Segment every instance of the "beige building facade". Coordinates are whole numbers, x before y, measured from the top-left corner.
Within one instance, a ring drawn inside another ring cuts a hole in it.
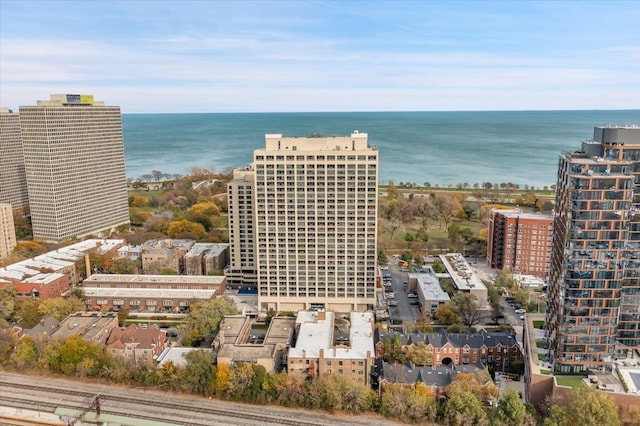
[[[260,310],[293,311],[309,309],[329,309],[340,312],[363,311],[372,308],[375,302],[377,247],[376,242],[377,216],[378,150],[369,145],[367,134],[354,131],[349,137],[285,137],[280,134],[266,134],[266,147],[254,151],[253,165],[245,171],[244,181],[252,192],[250,200],[235,199],[235,183],[230,186],[230,215],[238,229],[253,230],[253,242],[232,231],[232,270],[244,270],[244,260],[248,269],[257,269],[257,286]],[[252,208],[250,222],[244,222],[236,215],[236,211],[250,212],[240,201],[250,201]],[[246,257],[238,255],[244,242]],[[254,256],[247,256],[251,248],[255,251]]]
[[[120,108],[95,101],[91,95],[51,95],[51,101],[38,101],[36,106],[20,106],[20,124],[26,176],[34,237],[54,242],[106,232],[129,223],[122,127]]]
[[[10,204],[0,203],[0,262],[5,260],[13,251],[16,246],[16,237],[13,218],[13,212]]]

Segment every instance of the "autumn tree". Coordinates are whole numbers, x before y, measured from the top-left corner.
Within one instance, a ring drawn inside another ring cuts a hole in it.
[[[400,385],[391,384],[386,386],[382,395],[380,403],[380,413],[387,417],[413,423],[419,423],[432,422],[436,419],[437,407],[434,395],[428,387],[422,384],[418,384],[412,389],[408,389]]]
[[[139,261],[133,260],[125,257],[114,260],[110,268],[109,267],[109,272],[113,274],[138,274],[141,269],[141,265]]]
[[[441,304],[436,311],[435,316],[439,323],[443,325],[447,325],[456,324],[458,320],[457,314],[450,304]]]
[[[193,239],[199,240],[203,239],[206,235],[206,231],[202,224],[189,221],[185,219],[183,220],[170,222],[167,228],[167,235],[172,238],[176,238]]]
[[[38,307],[38,310],[43,317],[49,315],[53,316],[56,320],[61,321],[68,316],[77,312],[85,311],[86,307],[83,301],[76,297],[59,297],[41,301]]]
[[[212,333],[217,331],[220,323],[224,316],[237,314],[238,310],[233,300],[227,297],[221,297],[201,303],[192,303],[189,307],[189,313],[180,327],[183,338],[183,344],[187,346],[202,340]]]
[[[459,200],[455,197],[451,195],[443,193],[436,193],[431,196],[438,221],[439,220],[445,224],[445,230],[447,230],[450,222],[453,218],[457,216],[462,207]]]
[[[565,404],[552,406],[549,416],[544,421],[544,426],[618,426],[622,424],[620,418],[618,408],[614,400],[610,396],[605,393],[585,384],[580,384],[579,386],[572,388],[568,400]]]
[[[105,358],[104,345],[86,342],[80,335],[74,335],[64,340],[53,340],[48,343],[45,350],[43,363],[50,371],[67,375],[73,375],[85,377],[95,375],[105,362]]]
[[[0,288],[0,319],[9,320],[11,319],[14,313],[16,306],[16,289],[11,285],[7,285],[7,286]]]
[[[452,309],[456,314],[458,319],[465,325],[472,327],[478,320],[478,316],[480,312],[481,306],[475,295],[468,293],[458,293],[452,298],[449,303]]]

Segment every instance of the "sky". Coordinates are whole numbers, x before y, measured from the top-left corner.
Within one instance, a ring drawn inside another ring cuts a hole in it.
[[[0,0],[0,106],[16,110],[20,105],[32,105],[54,93],[92,94],[109,105],[119,105],[124,113],[382,111],[562,110],[567,109],[640,109],[640,1],[290,1],[14,1]]]

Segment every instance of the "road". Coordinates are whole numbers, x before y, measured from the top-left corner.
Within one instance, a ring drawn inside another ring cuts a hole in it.
[[[395,300],[398,304],[398,306],[389,308],[391,319],[397,321],[409,321],[414,322],[419,317],[420,313],[419,307],[415,305],[410,305],[411,301],[417,299],[408,299],[405,287],[404,282],[408,280],[408,273],[401,270],[400,266],[397,265],[397,259],[390,257],[389,260],[389,271],[392,276],[392,286],[395,296]]]

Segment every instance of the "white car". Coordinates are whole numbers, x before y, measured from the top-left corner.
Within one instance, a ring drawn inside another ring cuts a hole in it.
[[[418,298],[418,295],[414,293],[410,293],[406,296],[409,298]]]
[[[395,299],[395,296],[394,292],[390,292],[388,293],[387,294],[387,298],[390,299]]]
[[[398,305],[397,301],[393,300],[388,302],[388,306],[392,306],[393,307]]]
[[[520,314],[522,314],[526,313],[526,310],[522,309],[517,309],[516,308],[515,313]]]

